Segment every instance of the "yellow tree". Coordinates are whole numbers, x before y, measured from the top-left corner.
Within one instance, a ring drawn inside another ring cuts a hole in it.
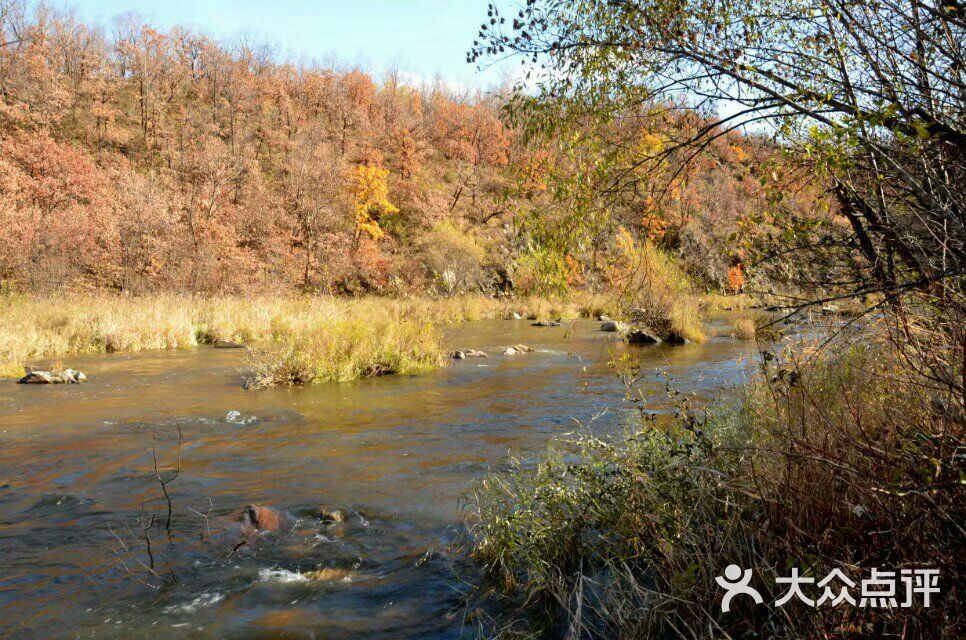
[[[354,171],[353,189],[354,205],[356,220],[356,241],[364,231],[374,240],[378,240],[385,235],[378,222],[382,217],[398,213],[399,209],[388,200],[388,170],[374,165],[364,164],[357,166]]]

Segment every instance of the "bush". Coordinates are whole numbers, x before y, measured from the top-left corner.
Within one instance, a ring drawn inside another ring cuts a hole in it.
[[[649,243],[640,244],[628,233],[622,230],[618,235],[617,251],[610,268],[610,282],[626,315],[646,325],[664,339],[673,334],[694,341],[703,341],[705,337],[701,322],[701,307],[699,299],[693,292],[690,281],[674,260],[664,252]]]
[[[558,442],[537,462],[515,460],[509,472],[485,478],[473,498],[476,520],[470,527],[473,554],[503,591],[520,600],[529,616],[524,629],[571,637],[622,639],[649,637],[835,637],[855,634],[956,638],[965,624],[955,585],[962,584],[966,496],[964,490],[962,401],[934,389],[932,384],[907,369],[887,345],[850,349],[842,355],[808,367],[776,357],[769,360],[761,378],[732,403],[698,416],[684,406],[671,424],[660,425],[643,414],[635,429],[619,438],[604,439],[588,435]],[[766,604],[784,593],[773,586],[775,575],[789,576],[791,566],[820,579],[835,567],[854,574],[875,566],[888,570],[922,566],[942,568],[942,592],[929,608],[900,609],[776,607],[734,602],[731,613],[720,614],[720,590],[713,580],[731,563],[754,569]]]

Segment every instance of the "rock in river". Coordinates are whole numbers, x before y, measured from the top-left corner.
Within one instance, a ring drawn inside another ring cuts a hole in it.
[[[26,375],[17,381],[21,384],[70,384],[84,382],[88,379],[84,373],[71,369],[66,369],[60,372],[40,371],[28,371]]]
[[[539,327],[561,327],[561,320],[553,320],[551,321],[539,321],[535,322],[530,326]]]
[[[611,320],[606,320],[601,325],[600,330],[604,332],[623,332],[628,328],[623,323]]]
[[[288,523],[286,516],[273,508],[255,504],[251,504],[238,511],[233,514],[232,520],[241,524],[243,528],[246,532],[276,532],[285,527]]]
[[[626,332],[624,339],[631,344],[653,344],[660,343],[661,339],[652,332],[640,327],[633,327]]]
[[[324,507],[320,507],[316,514],[319,520],[323,522],[336,524],[345,522],[348,514],[346,510],[342,509],[338,509],[330,510]]]
[[[512,355],[523,354],[531,352],[532,348],[522,344],[518,344],[507,348],[503,351],[504,355]]]
[[[466,349],[462,350],[458,350],[452,353],[453,359],[478,358],[484,358],[489,356],[486,353],[480,350],[470,349]]]

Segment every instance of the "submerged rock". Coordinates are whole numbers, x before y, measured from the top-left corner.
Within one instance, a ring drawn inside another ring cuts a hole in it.
[[[465,357],[470,358],[484,358],[489,356],[481,350],[469,349],[464,352]]]
[[[351,571],[347,569],[329,568],[314,570],[302,572],[302,576],[311,581],[338,581],[351,579]]]
[[[550,321],[539,321],[535,322],[530,326],[539,327],[561,327],[561,321],[557,320],[552,320]]]
[[[29,370],[27,374],[18,380],[18,384],[71,384],[84,382],[88,379],[84,373],[71,369],[66,369],[60,372],[40,371]]]
[[[624,336],[625,341],[631,344],[656,344],[662,342],[661,338],[660,338],[652,332],[646,329],[639,327],[633,327],[628,330]]]
[[[348,515],[347,511],[343,509],[338,509],[330,510],[324,507],[320,507],[316,514],[318,519],[327,523],[344,523]]]
[[[277,532],[287,526],[288,520],[286,516],[273,508],[255,504],[251,504],[233,514],[232,520],[241,524],[243,529],[246,533],[261,532]]]
[[[602,323],[600,330],[604,332],[621,332],[626,331],[627,327],[624,323],[619,322],[611,320],[607,320]]]
[[[214,344],[214,348],[219,349],[238,349],[245,348],[245,345],[237,342],[225,340],[216,340]]]

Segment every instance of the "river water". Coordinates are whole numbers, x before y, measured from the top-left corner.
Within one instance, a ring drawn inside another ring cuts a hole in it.
[[[640,362],[650,409],[667,412],[664,371],[679,389],[705,401],[742,382],[755,347],[731,339],[726,317],[710,324],[710,339],[701,345],[626,347],[590,321],[565,322],[563,328],[533,328],[525,321],[483,321],[450,328],[447,340],[450,347],[484,349],[490,358],[463,360],[430,374],[251,392],[240,387],[246,360],[242,351],[209,349],[75,357],[65,364],[90,375],[85,385],[31,386],[0,380],[0,638],[445,638],[474,637],[462,604],[473,569],[456,550],[464,496],[487,470],[500,468],[510,451],[526,456],[541,451],[550,438],[582,427],[609,432],[621,425],[623,388],[608,361],[629,349]],[[284,509],[294,524],[285,533],[264,535],[234,550],[236,538],[223,533],[225,515],[251,502]],[[178,428],[181,432],[180,475],[166,486],[172,502],[170,542],[152,451],[165,479],[178,467]],[[312,515],[319,507],[345,509],[344,523],[322,523]],[[150,565],[143,529],[153,514],[159,518],[149,532],[156,576],[142,568]],[[500,347],[521,342],[537,349],[529,355],[501,356]],[[325,579],[307,580],[304,572],[333,569]]]

